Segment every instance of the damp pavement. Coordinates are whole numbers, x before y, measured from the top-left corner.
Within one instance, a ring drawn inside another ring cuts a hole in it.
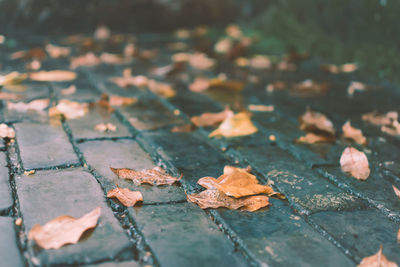
[[[102,65],[76,68],[78,78],[71,83],[39,82],[25,83],[27,89],[21,92],[24,102],[47,97],[54,103],[62,99],[84,102],[97,102],[102,94],[137,97],[138,103],[125,107],[116,107],[112,114],[104,114],[93,108],[86,116],[74,120],[56,121],[49,119],[46,113],[8,111],[6,102],[2,101],[0,119],[16,130],[15,142],[2,141],[0,147],[0,250],[1,266],[244,266],[355,266],[365,257],[376,253],[382,244],[384,255],[400,264],[400,248],[396,239],[400,218],[400,201],[393,192],[392,185],[400,187],[400,138],[386,135],[361,120],[361,115],[372,110],[383,112],[399,109],[400,97],[392,87],[382,86],[375,90],[358,92],[350,99],[345,92],[353,76],[325,74],[306,65],[294,73],[252,71],[234,67],[226,61],[221,61],[213,71],[205,72],[211,77],[223,73],[233,79],[243,80],[257,76],[258,83],[248,82],[241,93],[194,93],[187,89],[196,72],[155,78],[171,83],[176,92],[176,96],[165,98],[137,87],[121,88],[111,82],[110,77],[121,76],[124,68],[131,67],[134,75],[152,76],[152,68],[168,65],[173,52],[166,45],[177,40],[172,37],[158,39],[156,35],[137,38],[138,47],[158,49],[160,55],[149,61],[136,60],[126,65]],[[203,210],[186,200],[186,195],[201,190],[196,180],[205,176],[219,177],[225,165],[251,166],[261,183],[271,182],[275,190],[285,194],[287,200],[271,199],[271,207],[251,213],[224,209]],[[340,155],[348,143],[340,139],[335,144],[297,145],[294,140],[304,134],[298,127],[297,118],[308,106],[327,115],[338,130],[349,118],[355,127],[362,129],[369,141],[368,147],[361,148],[369,158],[372,175],[365,181],[358,181],[341,172],[339,164]],[[211,128],[198,128],[192,132],[171,133],[171,128],[188,123],[191,116],[224,110],[225,104],[237,109],[250,104],[274,105],[274,112],[255,112],[252,120],[259,130],[256,134],[237,138],[208,139]],[[81,216],[96,207],[102,207],[102,212],[97,228],[86,233],[77,244],[65,246],[57,250],[43,250],[27,238],[28,231],[36,224],[43,224],[60,215]],[[169,186],[138,186],[118,179],[108,167],[146,169],[159,165],[173,175],[183,175],[180,184]],[[323,96],[303,98],[292,95],[285,90],[267,94],[264,85],[279,80],[293,82],[310,79],[329,82],[329,91]],[[11,52],[43,45],[45,38],[27,41],[22,39],[15,47],[1,47],[1,74],[13,71],[25,72],[24,62],[9,59]],[[144,197],[143,205],[127,208],[118,202],[106,198],[106,192],[116,185],[141,191]],[[43,69],[68,69],[68,61],[47,59],[43,63]],[[100,122],[110,122],[116,126],[117,131],[101,133],[93,129]],[[76,93],[66,96],[59,92],[73,83],[77,88]],[[34,169],[33,175],[23,174]],[[23,224],[15,224],[20,217]]]

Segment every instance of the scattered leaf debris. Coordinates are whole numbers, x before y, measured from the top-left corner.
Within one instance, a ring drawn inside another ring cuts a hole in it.
[[[138,171],[132,169],[124,168],[110,168],[119,178],[132,180],[136,185],[144,184],[157,185],[155,186],[162,185],[170,185],[180,180],[180,179],[167,174],[165,170],[158,166],[151,169],[149,169]]]

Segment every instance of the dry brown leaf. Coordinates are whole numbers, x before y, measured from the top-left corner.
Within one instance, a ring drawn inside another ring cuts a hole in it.
[[[180,178],[177,178],[170,175],[163,169],[160,167],[154,167],[153,169],[149,169],[140,171],[136,171],[132,169],[124,168],[110,168],[119,178],[132,180],[135,184],[139,185],[145,183],[153,185],[170,185],[180,180]]]
[[[48,99],[36,99],[38,100],[34,100],[28,103],[20,102],[15,103],[11,102],[7,102],[7,108],[10,110],[14,110],[20,112],[26,112],[31,110],[34,111],[42,111],[48,107],[50,102],[50,100]]]
[[[56,46],[51,44],[47,44],[45,48],[47,53],[53,58],[63,58],[69,56],[71,52],[71,48],[67,47]]]
[[[43,226],[37,224],[29,231],[28,235],[28,239],[35,240],[37,244],[41,247],[45,249],[57,249],[67,244],[73,244],[77,243],[84,232],[89,229],[95,228],[101,213],[101,208],[99,207],[77,219],[73,217],[69,216],[60,216],[50,221]]]
[[[186,125],[176,126],[171,129],[171,132],[175,133],[182,132],[191,132],[195,130],[196,126],[195,126],[192,124],[184,124]]]
[[[19,94],[3,92],[0,92],[0,100],[18,100],[23,98],[23,96]]]
[[[367,156],[362,152],[352,147],[347,147],[343,152],[341,156],[340,161],[341,168],[343,172],[349,173],[354,177],[359,180],[366,180],[370,174],[370,170]]]
[[[34,72],[29,74],[29,78],[32,80],[39,81],[56,81],[54,82],[61,81],[68,81],[75,80],[77,76],[75,72],[68,71],[62,70],[54,70],[50,71],[46,71]]]
[[[240,81],[228,80],[219,78],[209,79],[209,88],[215,88],[231,90],[236,91],[241,91],[244,87],[244,83]]]
[[[44,50],[41,48],[34,48],[27,51],[18,51],[11,54],[10,58],[15,60],[16,59],[32,60],[33,59],[43,60],[46,58],[46,54]]]
[[[202,92],[208,90],[210,85],[209,80],[209,79],[202,77],[196,77],[194,81],[189,85],[189,89],[194,92]]]
[[[101,132],[115,132],[117,129],[118,128],[114,125],[110,123],[100,123],[95,126],[95,130]]]
[[[355,91],[364,91],[368,88],[367,87],[364,83],[352,81],[349,85],[347,89],[347,92],[348,96],[352,97],[354,95]]]
[[[286,88],[287,88],[287,83],[283,81],[275,81],[271,83],[266,86],[266,91],[269,93],[273,93],[275,91],[282,90]]]
[[[260,194],[266,194],[270,196],[275,195],[281,195],[275,191],[269,186],[260,184],[255,176],[249,173],[247,170],[230,166],[224,166],[224,174],[217,179],[210,177],[205,177],[198,180],[198,184],[199,184],[207,189],[216,189],[222,192],[228,196],[231,196],[235,198]]]
[[[137,202],[141,202],[143,201],[143,197],[140,191],[131,191],[130,189],[126,188],[119,188],[117,187],[107,192],[107,197],[110,198],[117,198],[123,205],[127,207],[131,207],[135,205]]]
[[[214,59],[208,58],[207,55],[206,55],[202,53],[196,53],[194,54],[190,54],[189,58],[188,59],[189,63],[193,68],[201,70],[206,70],[210,69],[214,67],[216,63],[216,60]]]
[[[333,124],[326,116],[321,113],[313,111],[311,111],[308,107],[307,110],[302,116],[299,117],[300,127],[300,129],[309,132],[321,132],[334,136],[335,134],[335,130]]]
[[[113,96],[109,96],[108,101],[110,106],[124,106],[131,105],[137,102],[137,98],[130,97],[126,97],[111,95]]]
[[[68,100],[62,98],[56,106],[50,108],[49,111],[49,115],[50,117],[59,116],[62,114],[66,119],[74,119],[85,116],[88,112],[89,103],[81,103]]]
[[[201,209],[224,207],[230,209],[237,209],[242,208],[242,210],[251,211],[251,212],[270,205],[268,196],[251,196],[240,198],[234,198],[230,197],[219,191],[214,189],[207,189],[207,190],[200,192],[202,193],[187,195],[187,200],[198,205]]]
[[[320,69],[323,71],[335,74],[340,73],[348,73],[356,71],[358,68],[357,64],[353,63],[348,63],[340,65],[328,64],[324,64],[320,66]]]
[[[104,25],[98,26],[94,33],[94,37],[95,39],[103,41],[109,39],[111,37],[111,33],[110,29],[106,26]]]
[[[394,262],[389,261],[383,254],[382,251],[382,247],[381,245],[379,251],[375,254],[371,256],[363,258],[359,265],[356,267],[397,267],[398,265]]]
[[[170,84],[156,81],[154,80],[149,80],[148,82],[148,86],[149,90],[156,94],[161,96],[167,98],[173,97],[176,93],[175,91]]]
[[[343,137],[348,138],[353,140],[357,143],[361,145],[365,145],[367,144],[367,140],[365,136],[363,136],[362,131],[351,126],[350,121],[347,121],[343,126],[342,128],[343,132]]]
[[[271,61],[268,56],[262,55],[258,55],[251,58],[248,63],[249,67],[256,69],[270,69],[272,65],[271,62]]]
[[[124,58],[123,56],[115,54],[107,53],[103,52],[100,56],[100,60],[102,63],[109,64],[119,65],[120,64],[126,64],[130,62],[131,62],[131,58]]]
[[[395,111],[390,111],[383,115],[384,114],[380,114],[375,111],[362,115],[362,120],[368,121],[370,123],[379,126],[387,125],[391,125],[393,121],[397,120],[398,118],[398,113]]]
[[[86,54],[78,57],[75,57],[71,58],[70,67],[71,69],[75,69],[81,66],[83,66],[90,67],[95,66],[101,63],[101,59],[93,53],[91,52],[90,52]]]
[[[226,137],[237,137],[241,136],[250,135],[256,133],[258,130],[251,121],[249,114],[244,112],[240,112],[232,116],[227,117],[221,124],[218,128],[209,134],[209,137],[221,136]]]
[[[399,228],[397,235],[397,242],[400,242],[400,230]]]
[[[74,85],[72,85],[67,88],[63,89],[60,91],[61,95],[69,95],[74,94],[77,90],[76,86]]]
[[[215,43],[214,47],[214,51],[217,53],[221,54],[225,54],[230,53],[228,52],[232,50],[234,44],[233,40],[230,38],[222,38],[216,43]]]
[[[399,199],[400,197],[400,190],[396,187],[393,185],[392,185],[394,192]]]
[[[35,70],[35,71],[40,69],[41,67],[41,62],[38,60],[34,60],[25,64],[25,68],[28,70]]]
[[[329,143],[334,142],[335,140],[331,135],[317,134],[311,132],[309,133],[308,133],[304,136],[299,137],[296,141],[299,143],[312,144],[328,142]]]
[[[1,123],[0,126],[0,138],[13,138],[15,137],[15,133],[14,129],[3,123]]]
[[[292,95],[302,97],[307,97],[320,96],[325,94],[328,90],[328,84],[325,82],[321,82],[317,83],[312,80],[308,79],[293,85],[293,86],[290,92]]]
[[[216,113],[204,113],[199,116],[195,116],[191,118],[191,122],[197,126],[200,127],[214,126],[224,121],[226,118],[234,116],[234,115],[233,111],[228,108],[230,107],[226,107],[223,111]]]
[[[141,75],[135,76],[131,76],[130,72],[124,72],[124,76],[122,77],[115,77],[111,78],[112,81],[119,86],[123,88],[125,88],[131,86],[143,87],[148,85],[148,83],[149,79],[145,76]]]
[[[28,75],[26,74],[22,74],[18,72],[15,71],[3,76],[0,75],[0,86],[14,85],[20,83],[28,77]]]
[[[272,105],[260,105],[250,104],[248,107],[248,108],[250,111],[261,112],[270,112],[274,111],[274,106]]]

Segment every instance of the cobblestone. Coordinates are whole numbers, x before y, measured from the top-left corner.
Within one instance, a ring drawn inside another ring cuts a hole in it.
[[[11,194],[11,190],[9,180],[9,175],[7,165],[6,157],[4,153],[0,153],[0,206],[0,214],[8,212],[13,204],[13,199]]]
[[[0,257],[2,262],[1,265],[5,267],[20,267],[24,266],[19,250],[17,246],[17,241],[16,234],[14,228],[14,223],[12,218],[0,217],[0,231],[1,235],[0,250]]]

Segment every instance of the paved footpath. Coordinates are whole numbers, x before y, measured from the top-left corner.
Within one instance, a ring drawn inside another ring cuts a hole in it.
[[[379,90],[368,90],[349,98],[346,93],[348,82],[356,76],[329,75],[306,66],[293,73],[252,71],[235,67],[222,59],[214,70],[205,72],[211,78],[223,72],[231,79],[245,80],[250,76],[258,77],[259,83],[248,82],[242,92],[226,94],[196,93],[188,90],[189,84],[197,74],[195,71],[156,78],[169,82],[176,91],[176,96],[164,98],[150,91],[135,87],[121,88],[110,81],[110,77],[121,76],[124,68],[130,67],[133,74],[151,76],[151,69],[170,64],[173,53],[166,45],[175,39],[146,37],[137,39],[137,47],[144,49],[158,49],[159,55],[150,61],[134,60],[131,64],[119,65],[102,64],[92,67],[81,67],[76,70],[78,78],[70,83],[42,82],[27,82],[25,91],[21,92],[24,103],[34,99],[48,98],[54,103],[63,99],[84,102],[97,102],[102,94],[136,97],[139,101],[133,105],[115,108],[114,113],[105,115],[93,108],[88,115],[77,119],[58,121],[48,118],[47,113],[19,112],[7,109],[6,101],[2,101],[0,119],[16,130],[15,142],[5,141],[0,144],[0,266],[96,266],[100,267],[127,266],[355,266],[365,257],[376,253],[382,244],[384,253],[390,260],[400,263],[400,248],[396,238],[400,220],[400,199],[393,193],[392,184],[400,188],[400,139],[383,133],[361,120],[361,115],[372,110],[383,112],[394,110],[399,111],[400,96],[391,88],[383,87]],[[200,191],[201,187],[195,183],[203,176],[219,177],[225,165],[245,166],[249,165],[262,183],[273,182],[274,189],[284,194],[287,200],[271,199],[272,206],[253,213],[223,209],[203,210],[186,200],[186,194]],[[369,144],[364,149],[369,159],[371,170],[370,178],[362,182],[350,177],[340,171],[339,158],[347,143],[340,139],[335,144],[306,145],[292,141],[305,133],[298,128],[297,117],[305,111],[307,105],[331,118],[337,130],[349,119],[368,136]],[[198,128],[192,132],[171,132],[172,127],[188,123],[191,116],[220,111],[228,104],[235,108],[238,104],[245,107],[249,104],[274,104],[275,112],[255,112],[252,120],[259,130],[256,134],[244,137],[227,139],[208,139],[211,128]],[[103,209],[98,226],[87,234],[76,245],[68,245],[56,250],[43,250],[26,238],[28,231],[36,224],[43,224],[60,215],[79,217],[99,206]],[[180,184],[169,186],[136,186],[129,182],[118,180],[108,167],[140,169],[150,168],[161,165],[172,175],[184,175]],[[284,90],[269,94],[265,90],[265,85],[277,80],[301,81],[309,78],[328,81],[330,88],[326,95],[310,98],[297,97]],[[24,61],[10,60],[9,55],[13,52],[43,45],[44,39],[21,41],[13,48],[2,47],[0,51],[1,75],[13,71],[25,72]],[[143,205],[127,208],[115,201],[107,198],[105,193],[116,185],[142,191],[144,199]],[[45,59],[42,64],[43,69],[68,69],[68,60]],[[100,122],[112,122],[118,131],[101,133],[93,129]],[[75,94],[63,95],[60,91],[72,84],[78,88]],[[29,170],[36,170],[32,176],[23,173]],[[270,135],[274,135],[277,141],[270,141]],[[22,224],[15,223],[18,218],[22,218]]]

